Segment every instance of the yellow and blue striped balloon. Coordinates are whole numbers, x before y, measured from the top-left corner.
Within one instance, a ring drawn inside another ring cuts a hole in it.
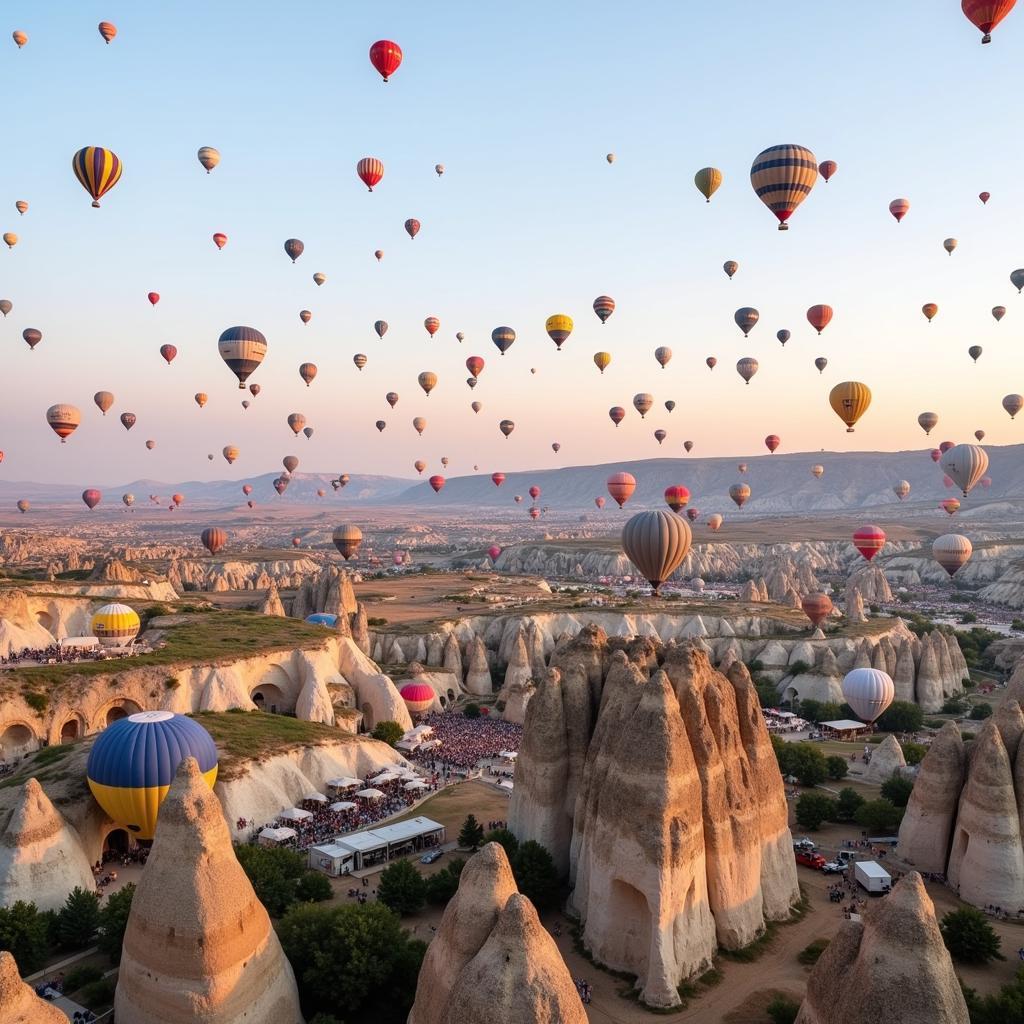
[[[97,208],[101,205],[98,200],[119,181],[123,168],[122,162],[114,152],[100,147],[85,147],[74,155],[72,164],[74,172],[79,182],[93,198],[92,206]]]
[[[218,767],[218,752],[212,737],[200,724],[185,716],[166,711],[145,711],[114,722],[98,737],[91,750],[87,764],[87,781],[95,799],[113,820],[126,828],[138,839],[151,840],[155,832],[159,807],[166,795],[181,761],[190,756],[196,758],[207,784],[212,788],[216,780]]]

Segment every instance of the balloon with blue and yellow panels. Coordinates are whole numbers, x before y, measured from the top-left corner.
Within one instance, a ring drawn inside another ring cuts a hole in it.
[[[92,746],[87,764],[87,780],[94,797],[111,819],[127,828],[136,839],[153,839],[159,808],[169,789],[180,763],[187,757],[195,757],[205,780],[212,790],[217,777],[218,755],[215,743],[205,728],[191,718],[167,711],[144,711],[116,721],[103,731]]]
[[[91,618],[91,631],[100,641],[103,646],[114,647],[127,647],[140,631],[140,620],[138,614],[125,604],[112,603],[102,606]]]

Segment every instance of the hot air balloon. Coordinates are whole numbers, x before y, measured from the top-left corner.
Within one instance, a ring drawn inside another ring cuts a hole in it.
[[[665,502],[672,511],[677,513],[683,510],[689,501],[690,497],[690,492],[685,486],[679,485],[671,485],[665,489],[664,494]]]
[[[1011,272],[1010,277],[1011,283],[1017,288],[1019,294],[1024,288],[1024,269],[1018,269]]]
[[[798,145],[785,144],[770,147],[759,154],[752,164],[750,175],[751,184],[756,194],[779,221],[779,231],[788,230],[788,220],[797,207],[803,202],[815,184],[818,174],[816,158],[810,150]]]
[[[16,208],[20,215],[24,215],[27,211],[29,207],[28,202],[23,200],[19,200],[15,202]]]
[[[81,497],[86,506],[91,510],[95,508],[100,502],[102,498],[101,491],[91,488],[83,491]]]
[[[300,240],[296,238],[289,238],[283,243],[284,250],[294,264],[304,251],[304,243]]]
[[[145,447],[149,450],[153,450],[156,446],[155,440],[147,440],[145,443]]]
[[[748,469],[748,464],[744,462],[740,462],[737,467],[738,471],[742,474],[746,473]]]
[[[420,230],[421,226],[420,222],[416,219],[410,218],[404,222],[404,228],[412,241]]]
[[[757,360],[751,357],[744,357],[739,360],[736,365],[736,370],[748,386],[751,379],[757,372],[759,368],[759,364]]]
[[[837,384],[830,392],[829,401],[834,412],[847,425],[847,432],[854,432],[855,425],[869,407],[871,400],[871,391],[865,384],[858,382],[848,382]]]
[[[50,425],[50,429],[60,438],[60,444],[66,443],[68,439],[75,431],[82,420],[82,415],[75,406],[66,406],[66,404],[57,404],[57,406],[51,406],[46,412],[46,422]]]
[[[353,363],[360,372],[368,362],[368,357],[364,354],[358,353],[353,356]]]
[[[13,303],[7,299],[0,299],[0,312],[5,318],[13,310]]]
[[[723,265],[723,269],[730,281],[738,270],[739,264],[733,260],[727,260]]]
[[[905,480],[902,480],[897,482],[893,487],[893,491],[899,500],[902,501],[911,493],[911,486],[909,482]]]
[[[672,357],[672,352],[671,348],[664,346],[656,348],[654,355],[656,360],[661,366],[663,370]]]
[[[12,33],[12,37],[19,49],[23,48],[28,41],[29,37],[24,31],[16,30]]]
[[[535,506],[529,509],[528,513],[532,520],[537,520],[540,516],[541,510]]]
[[[221,157],[219,152],[216,148],[208,146],[202,146],[197,153],[197,159],[208,174],[219,164]]]
[[[99,199],[118,183],[122,174],[123,166],[116,154],[101,147],[87,147],[78,151],[73,157],[72,166],[77,179],[93,199],[92,207],[100,207]]]
[[[623,528],[621,539],[623,551],[657,593],[660,587],[681,565],[692,545],[692,535],[686,519],[665,510],[641,512],[631,517]]]
[[[374,329],[378,336],[381,340],[387,332],[388,328],[388,322],[381,320],[377,320],[374,324]]]
[[[734,320],[746,338],[759,320],[759,311],[751,307],[742,307],[734,312]]]
[[[941,460],[941,467],[960,489],[965,497],[984,476],[988,468],[989,460],[987,453],[980,445],[968,444],[958,444],[945,452]]]
[[[385,397],[387,402],[391,408],[395,407],[399,400],[399,395],[394,392],[388,392]]]
[[[676,405],[675,401],[670,399],[665,401],[664,405],[667,411],[670,413],[673,411]]]
[[[379,263],[383,258],[384,254],[384,250],[377,249],[374,253],[376,259]]]
[[[317,286],[321,286],[327,280],[326,275],[321,272],[315,272],[312,276],[314,282]]]
[[[446,481],[444,477],[439,475],[434,475],[428,478],[428,483],[435,493],[439,493],[444,486]]]
[[[305,383],[308,388],[317,375],[318,369],[315,364],[309,362],[305,362],[299,365],[298,372],[300,377]]]
[[[502,550],[498,545],[493,545],[488,548],[487,554],[493,563],[495,563]]]
[[[419,435],[421,436],[427,424],[425,417],[416,417],[411,421],[414,428]]]
[[[287,488],[290,481],[285,477],[282,476],[277,478],[273,481],[273,487],[279,496],[283,495]]]
[[[897,198],[890,202],[889,207],[889,211],[894,218],[900,223],[910,209],[910,203],[908,199],[904,198]]]
[[[606,482],[606,486],[610,495],[621,509],[636,489],[636,480],[631,474],[624,472],[618,472],[609,476]]]
[[[833,316],[833,308],[824,304],[818,304],[810,307],[807,311],[806,316],[808,321],[816,330],[819,336],[830,322]]]
[[[499,424],[499,429],[506,439],[506,441],[515,428],[515,424],[514,421],[507,419],[502,419]]]
[[[827,183],[837,170],[837,165],[836,161],[830,160],[826,160],[819,164],[818,169],[819,173],[825,181]]]
[[[314,428],[308,426],[303,429],[303,433],[307,440],[311,439],[314,433]]]
[[[503,356],[516,339],[516,332],[510,327],[503,326],[493,329],[491,336],[493,342]]]
[[[1010,416],[1011,420],[1015,418],[1016,414],[1024,407],[1024,397],[1018,394],[1007,394],[1002,400],[1002,406]]]
[[[712,532],[718,532],[724,521],[724,519],[722,515],[715,513],[708,517],[707,521],[707,525]]]
[[[593,357],[593,361],[602,375],[611,361],[611,355],[606,352],[596,352]]]
[[[810,621],[812,626],[816,628],[829,617],[833,609],[833,604],[828,595],[822,592],[814,592],[803,597],[801,601],[801,608]]]
[[[820,371],[818,372],[822,374],[827,365],[827,359],[823,357],[819,357],[814,360],[815,367]]]
[[[883,548],[886,541],[886,534],[880,527],[873,525],[865,525],[854,532],[852,537],[854,546],[866,560],[871,561]]]
[[[721,185],[723,178],[722,172],[718,169],[713,167],[705,167],[697,171],[694,177],[694,182],[697,188],[705,198],[706,202],[710,203],[710,198]]]
[[[940,449],[932,449],[930,452],[930,458],[934,463],[938,463],[943,453]]]
[[[974,432],[975,439],[980,442],[984,439],[986,433],[983,429],[979,429]],[[981,482],[984,484],[984,478]]]
[[[545,329],[549,336],[556,343],[556,349],[560,351],[562,345],[572,332],[574,324],[572,318],[564,314],[556,314],[546,318]]]
[[[691,452],[694,446],[694,442],[691,440],[685,440],[683,444],[684,449],[687,453]]]
[[[781,440],[778,435],[771,434],[765,437],[764,444],[771,454],[773,454],[781,444]]]
[[[991,194],[987,191],[982,191],[984,192],[980,192],[978,197],[983,204],[987,204]]]
[[[27,512],[31,506],[29,501],[24,499],[20,499],[16,504],[17,509],[23,514]]]
[[[971,558],[973,549],[970,541],[967,537],[956,534],[947,534],[939,537],[933,542],[932,549],[933,557],[951,577]]]
[[[428,398],[430,393],[434,389],[437,383],[437,376],[434,372],[425,371],[418,374],[418,381],[419,385]]]
[[[608,414],[614,425],[617,427],[622,420],[624,419],[626,414],[624,408],[616,406],[610,409]]]
[[[561,444],[557,442],[553,442],[551,446],[553,451],[557,454],[560,450]]]
[[[169,366],[177,354],[177,350],[175,346],[170,344],[166,344],[161,346],[159,351],[162,358],[163,358]]]
[[[414,463],[414,467],[418,474],[422,475],[423,470],[426,468],[426,463],[421,460],[416,460]]]
[[[942,509],[950,516],[954,515],[959,509],[961,505],[960,501],[955,498],[949,498],[942,501],[939,506]]]
[[[199,407],[202,408],[207,404],[208,398],[207,394],[201,392],[194,395],[194,400]]]
[[[972,360],[975,364],[983,351],[982,347],[977,345],[969,346],[968,353]]]
[[[389,40],[378,40],[370,46],[369,57],[372,65],[382,77],[384,82],[388,81],[390,76],[395,73],[402,61],[403,55],[401,48],[397,43]]]
[[[129,508],[133,506],[135,502],[135,498],[133,494],[129,493],[122,494],[122,501],[125,506]]]
[[[229,465],[233,464],[237,459],[241,451],[235,445],[227,445],[222,450],[222,454]]]
[[[961,5],[964,15],[983,33],[981,43],[986,44],[991,43],[991,33],[1002,20],[1008,15],[1015,5],[1016,0],[961,0]]]
[[[659,445],[663,443],[664,440],[667,436],[667,432],[662,429],[658,429],[654,431],[654,438],[658,441]]]
[[[236,326],[223,331],[218,340],[218,349],[220,356],[239,381],[239,389],[244,390],[246,380],[260,365],[267,352],[267,342],[262,333],[252,327]]]
[[[647,393],[637,393],[633,398],[633,404],[635,408],[640,414],[642,419],[645,418],[646,412],[652,408],[653,404],[653,397]]]
[[[18,243],[18,235],[13,232],[5,232],[2,237],[10,250]]]
[[[424,321],[424,327],[429,335],[432,337],[436,334],[440,326],[440,322],[438,318],[434,317],[427,317]]]
[[[101,411],[104,416],[108,410],[112,407],[115,399],[113,394],[108,391],[98,391],[94,396],[94,402]]]
[[[927,303],[922,306],[922,312],[929,324],[938,312],[938,306],[934,303]]]
[[[292,413],[287,416],[287,423],[296,436],[300,433],[306,423],[306,417],[300,413]]]
[[[217,747],[208,732],[194,719],[167,711],[143,711],[115,721],[99,734],[89,753],[86,770],[88,785],[97,802],[114,822],[125,826],[134,837],[141,840],[152,840],[157,826],[159,809],[183,760],[188,757],[196,758],[205,783],[212,789],[216,781],[218,765]],[[134,619],[135,633],[138,629],[138,616],[124,605],[109,605],[99,611],[93,621],[118,624]]]
[[[183,495],[179,493],[172,494],[172,501],[175,507],[179,507],[183,503],[185,499]]]
[[[815,478],[820,479],[824,472],[824,466],[820,464],[816,464],[811,466],[811,473]]]
[[[350,524],[342,524],[335,528],[332,535],[332,541],[343,558],[347,561],[357,554],[363,539],[362,531],[358,526]]]
[[[527,493],[535,502],[542,492],[540,487],[536,485],[531,485]]]
[[[228,537],[226,531],[220,528],[206,528],[201,533],[200,538],[202,543],[211,555],[215,555],[227,542]]]
[[[593,308],[595,313],[604,325],[614,311],[616,306],[614,299],[606,295],[601,295],[596,298],[593,303]]]
[[[248,484],[244,484],[242,488],[243,494],[247,496],[252,493],[253,489],[252,485]]]
[[[943,247],[950,256],[958,245],[958,240],[954,238],[946,238],[943,243]]]
[[[993,306],[991,312],[993,317],[998,323],[1005,315],[1006,311],[1006,307],[1002,306]]]
[[[705,362],[709,369],[712,370],[714,369],[715,365],[717,365],[717,359],[712,356],[706,358]]]
[[[151,305],[156,306],[160,299],[160,294],[154,291],[152,291],[147,294],[148,301],[150,301]]]
[[[781,344],[784,347],[786,343],[791,337],[791,332],[787,329],[780,329],[776,335],[777,339]]]
[[[371,157],[367,157],[360,160],[357,164],[356,168],[358,176],[368,188],[371,193],[374,185],[378,184],[383,177],[384,173],[384,165],[379,159]]]
[[[938,415],[933,412],[922,412],[917,418],[918,423],[925,432],[927,436],[933,428],[938,424]]]
[[[751,495],[751,490],[748,484],[742,483],[736,483],[729,487],[729,496],[737,506],[738,508],[742,508]]]
[[[304,309],[299,311],[299,317],[301,321],[305,324],[307,324],[311,321],[312,315],[311,311]]]
[[[37,346],[42,339],[42,332],[35,328],[25,328],[22,333],[22,337],[32,351]]]
[[[137,421],[137,418],[135,414],[131,412],[126,412],[120,415],[120,421],[126,430],[130,431]]]
[[[222,250],[228,242],[228,236],[224,233],[218,232],[213,234],[212,238],[218,250]]]
[[[845,700],[860,719],[867,723],[874,723],[890,705],[895,695],[894,683],[890,676],[882,670],[866,667],[860,667],[848,672],[842,681],[842,694]]]
[[[483,358],[478,356],[469,356],[464,364],[474,380],[479,377],[485,366],[485,362]]]

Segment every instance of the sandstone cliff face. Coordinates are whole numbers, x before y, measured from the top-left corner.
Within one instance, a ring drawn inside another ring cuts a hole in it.
[[[968,1024],[966,1005],[949,955],[942,940],[931,901],[917,872],[911,872],[898,882],[887,897],[869,904],[861,922],[845,921],[811,972],[806,995],[795,1024],[879,1024],[886,1021],[902,1024]]]
[[[31,987],[22,981],[14,958],[9,951],[0,951],[0,1019],[6,1024],[67,1024],[68,1019],[63,1012],[37,996]]]
[[[18,900],[33,902],[43,911],[60,909],[70,892],[77,886],[92,892],[95,886],[89,861],[84,852],[78,834],[56,809],[35,778],[28,780],[0,833],[0,906],[8,907]]]
[[[520,838],[541,841],[574,885],[570,903],[581,919],[584,941],[600,963],[635,974],[644,1001],[657,1007],[678,1004],[678,983],[707,967],[718,945],[737,949],[759,936],[767,921],[786,917],[799,896],[783,785],[751,682],[743,665],[734,662],[728,678],[712,668],[700,639],[665,647],[661,670],[650,644],[615,645],[595,626],[555,649],[550,668],[529,704],[510,811],[510,827]]]
[[[891,776],[900,772],[907,766],[901,747],[895,736],[890,733],[881,743],[874,747],[870,761],[863,774],[864,781],[879,785],[883,783]]]
[[[586,1024],[586,1014],[567,968],[548,932],[543,928],[530,901],[518,893],[504,850],[492,842],[471,858],[461,876],[458,891],[446,908],[442,923],[428,949],[419,977],[416,996],[408,1024],[549,1024]]]
[[[203,779],[194,758],[183,761],[162,807],[148,865],[135,895],[127,927],[115,999],[115,1012],[119,1024],[238,1024],[303,1024],[294,977],[266,913],[236,858],[220,805]]]
[[[349,572],[334,565],[329,565],[315,574],[305,576],[294,597],[291,612],[294,617],[304,618],[310,614],[321,612],[340,615],[349,615],[356,611],[357,604]]]

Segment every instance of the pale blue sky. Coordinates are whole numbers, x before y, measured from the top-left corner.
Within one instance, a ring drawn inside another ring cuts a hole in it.
[[[1024,43],[1024,14],[1013,12],[986,47],[953,0],[787,5],[722,0],[721,4],[635,3],[104,3],[7,3],[0,52],[0,90],[8,97],[0,229],[21,235],[16,249],[0,253],[0,294],[15,304],[0,330],[7,398],[0,419],[6,478],[109,484],[145,476],[166,480],[258,474],[294,451],[308,470],[413,474],[412,461],[451,457],[449,475],[678,454],[688,437],[701,455],[755,454],[769,431],[783,436],[783,450],[922,447],[984,428],[992,444],[1019,442],[1024,419],[1012,423],[998,405],[1006,391],[1024,391],[1019,353],[1024,307],[1007,275],[1024,261],[1019,174],[1024,148],[1012,119]],[[840,165],[828,186],[821,180],[784,235],[749,187],[749,163],[763,147],[793,141]],[[240,322],[263,330],[271,351],[254,378],[265,390],[248,412],[215,347],[220,330]],[[123,179],[95,211],[70,170],[71,154],[85,144],[111,147],[125,163]],[[868,382],[876,400],[855,435],[847,435],[826,404],[831,384],[850,378]],[[367,46],[382,36],[401,43],[406,61],[387,86],[368,64]],[[44,423],[45,407],[60,400],[80,406],[84,424],[63,448]],[[387,174],[371,197],[354,175],[355,162],[367,154],[383,159]],[[572,314],[577,328],[560,354],[543,331],[552,312]],[[693,188],[693,172],[711,163],[726,179],[709,206]],[[806,307],[830,302],[836,318],[820,340],[803,319]],[[731,317],[744,304],[760,308],[762,321],[745,342]],[[520,339],[503,359],[489,341],[495,325],[515,326]],[[477,353],[488,363],[474,394],[465,385],[464,359]],[[617,299],[616,314],[603,328],[589,308],[601,292]],[[207,177],[194,157],[201,144],[219,148],[223,163]],[[652,391],[658,409],[641,422],[629,404],[635,391]],[[316,436],[293,440],[284,417],[304,411]],[[762,362],[749,388],[732,367],[745,354]],[[893,197],[909,196],[913,209],[898,227],[886,209]],[[293,267],[281,247],[290,235],[304,240],[306,252]],[[105,420],[90,397],[104,387],[118,397]],[[941,415],[931,440],[915,424],[924,408]],[[415,384],[425,368],[441,377],[429,400]],[[321,372],[308,391],[295,371],[308,358]],[[120,35],[106,47],[95,28],[101,18],[115,22]],[[603,378],[590,360],[599,347],[614,354]],[[19,338],[31,325],[45,334],[34,353]],[[615,403],[631,412],[617,431],[606,416]],[[230,470],[218,453],[233,442],[243,455]],[[675,350],[664,372],[651,355],[658,344]],[[180,349],[171,368],[156,353],[167,341]],[[424,225],[412,244],[401,227],[407,216]],[[428,314],[443,322],[433,342],[421,327]],[[116,421],[127,408],[139,416],[130,435]],[[927,300],[941,305],[931,326],[919,312]],[[496,427],[507,416],[518,424],[508,443]],[[430,419],[422,440],[409,424],[415,414]],[[20,52],[8,36],[17,27],[31,36]],[[383,343],[371,330],[378,317],[391,324]],[[720,268],[731,257],[741,264],[731,283]],[[986,350],[975,367],[965,353],[976,342]],[[794,333],[785,350],[774,339],[780,326]],[[213,231],[230,235],[223,253],[212,246]],[[988,311],[998,303],[1010,310],[998,326]],[[961,240],[952,258],[941,249],[947,235]],[[350,359],[361,350],[370,362],[359,374]],[[822,378],[811,364],[818,354],[830,360]],[[211,396],[202,412],[191,399],[200,389]],[[151,288],[164,297],[155,311],[144,298]],[[402,395],[394,412],[383,401],[390,389]],[[660,450],[651,434],[660,426],[670,433]]]

